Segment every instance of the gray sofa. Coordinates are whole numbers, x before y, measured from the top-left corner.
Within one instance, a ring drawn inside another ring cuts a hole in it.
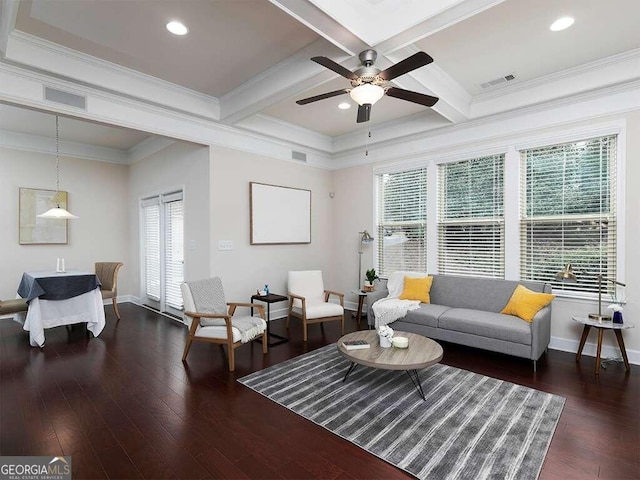
[[[446,341],[503,353],[533,360],[535,372],[537,361],[547,348],[550,340],[551,304],[539,311],[530,324],[515,316],[498,313],[505,307],[517,285],[521,284],[535,292],[551,293],[551,285],[539,282],[517,281],[446,275],[431,275],[434,277],[430,293],[431,304],[421,303],[419,308],[408,312],[406,316],[389,324],[395,330],[417,333],[433,339]],[[368,295],[368,323],[372,327],[376,324],[372,307],[374,302],[388,295],[385,279],[376,284],[376,290]]]

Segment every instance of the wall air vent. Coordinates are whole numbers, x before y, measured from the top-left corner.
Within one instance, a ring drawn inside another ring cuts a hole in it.
[[[480,84],[480,87],[483,89],[491,88],[492,87],[512,81],[516,79],[515,74],[509,74],[502,77],[497,78]]]
[[[301,152],[297,151],[292,151],[292,159],[295,160],[303,162],[307,162],[307,157],[306,153]]]
[[[81,109],[86,110],[86,97],[78,95],[64,91],[51,87],[45,86],[44,96],[45,100]]]

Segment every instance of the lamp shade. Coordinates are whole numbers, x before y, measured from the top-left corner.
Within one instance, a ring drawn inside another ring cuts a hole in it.
[[[577,280],[575,273],[573,272],[572,265],[570,264],[566,264],[566,266],[561,271],[556,274],[556,280],[563,281],[572,282],[576,282]]]
[[[381,86],[365,83],[354,88],[350,91],[350,95],[353,100],[360,105],[368,104],[372,105],[382,98],[384,94],[384,90]]]
[[[50,209],[42,214],[36,216],[40,218],[63,219],[76,219],[80,217],[78,217],[72,214],[59,206]]]
[[[373,237],[369,234],[367,230],[360,232],[362,234],[361,241],[363,243],[371,243],[374,241],[374,237]]]

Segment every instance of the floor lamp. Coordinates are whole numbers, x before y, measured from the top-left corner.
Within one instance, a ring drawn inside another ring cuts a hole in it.
[[[359,291],[362,288],[360,283],[361,277],[362,279],[362,274],[361,270],[363,249],[364,244],[369,244],[373,242],[374,238],[369,234],[367,230],[361,231],[363,232],[358,232],[360,236],[359,247],[358,255],[359,255],[358,279],[358,285],[357,287]]]
[[[602,287],[603,281],[612,283],[614,285],[626,286],[626,284],[610,278],[605,277],[601,274],[597,274],[595,275],[598,280],[598,313],[590,313],[587,317],[600,321],[606,321],[611,320],[611,315],[602,315]],[[567,264],[564,269],[556,274],[556,280],[574,282],[578,280],[577,279],[572,267],[571,264]]]

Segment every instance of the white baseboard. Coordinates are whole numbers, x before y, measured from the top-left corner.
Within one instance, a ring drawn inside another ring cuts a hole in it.
[[[548,348],[556,350],[573,353],[577,353],[579,345],[579,340],[559,338],[560,337],[552,337]],[[620,356],[619,348],[603,345],[601,353],[601,358],[616,358]],[[640,351],[626,348],[626,350],[628,359],[630,364],[640,365]],[[587,342],[584,347],[582,354],[588,356],[595,358],[597,345],[594,343]]]
[[[549,348],[555,350],[573,353],[577,352],[579,344],[579,340],[556,337],[551,337]],[[601,355],[602,358],[615,358],[620,356],[619,348],[605,345],[603,345]],[[275,320],[288,317],[288,307],[283,308],[271,308],[270,315],[271,320]],[[636,365],[640,365],[640,351],[627,348],[627,355],[630,363]],[[584,347],[583,351],[583,355],[595,358],[596,352],[596,344],[587,342]],[[130,296],[118,296],[118,303],[125,302],[130,302],[141,306],[141,304],[138,297]],[[345,302],[345,309],[356,311],[358,305],[354,302]]]

